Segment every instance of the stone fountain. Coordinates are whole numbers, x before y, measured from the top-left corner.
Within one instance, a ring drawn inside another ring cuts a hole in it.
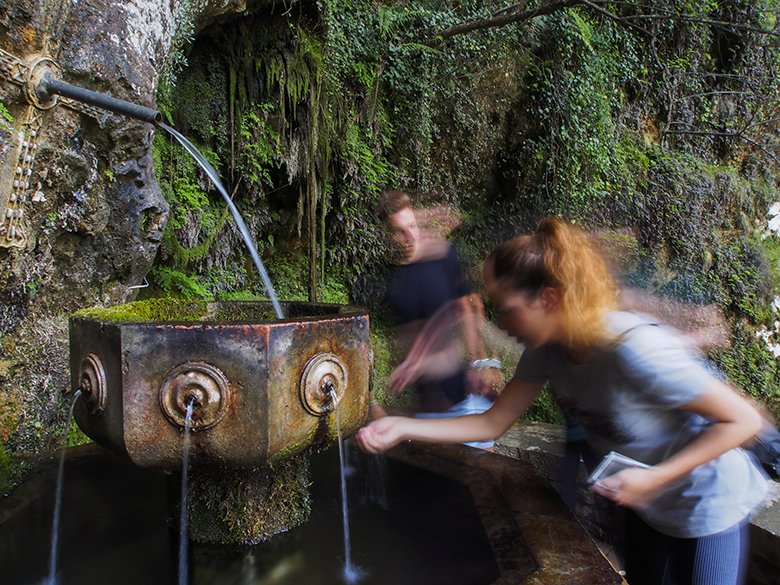
[[[309,516],[307,452],[328,448],[338,437],[334,408],[338,408],[342,433],[352,433],[364,422],[367,413],[371,358],[368,315],[356,307],[316,304],[286,303],[284,320],[276,320],[270,304],[259,302],[195,302],[154,299],[111,308],[82,311],[70,320],[70,352],[72,387],[83,392],[73,411],[76,421],[88,436],[139,466],[175,472],[182,468],[182,437],[188,403],[192,403],[190,497],[191,539],[208,542],[258,542],[299,524]]]
[[[330,446],[338,437],[334,407],[338,407],[342,433],[351,434],[364,422],[367,413],[371,358],[368,315],[356,307],[286,302],[285,319],[277,320],[269,302],[196,302],[154,299],[106,309],[85,309],[70,319],[71,387],[82,392],[73,412],[79,425],[91,438],[139,466],[175,474],[182,466],[182,437],[188,403],[194,404],[189,498],[190,539],[203,543],[258,543],[301,524],[310,514],[310,485],[321,491],[323,478],[337,471],[336,461],[310,475],[309,455]],[[415,583],[542,584],[553,583],[616,584],[621,581],[550,486],[524,463],[465,446],[426,446],[409,444],[390,451],[391,473],[379,480],[397,502],[374,520],[358,520],[356,548],[373,548],[372,567],[387,574],[369,576],[369,583],[404,582]],[[323,535],[317,519],[311,529],[317,536],[284,537],[278,548],[311,559],[290,571],[306,571],[310,580],[321,565],[334,562],[331,542],[339,540],[336,526]],[[402,536],[416,543],[402,554],[411,556],[405,573],[397,563],[384,564],[382,543],[395,541],[408,529],[419,534]],[[369,482],[366,457],[356,463],[361,482]],[[439,532],[465,532],[463,541],[442,536]],[[211,565],[196,548],[196,566]],[[314,495],[315,506],[330,507],[321,495]],[[437,544],[426,541],[429,528]],[[469,553],[460,559],[459,546]],[[324,484],[337,486],[332,476]]]

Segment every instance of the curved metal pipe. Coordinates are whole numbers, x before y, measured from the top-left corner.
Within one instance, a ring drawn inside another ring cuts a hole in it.
[[[162,122],[162,114],[158,111],[83,88],[69,84],[53,78],[50,73],[46,73],[35,90],[38,96],[43,102],[56,94],[112,112],[157,125]]]

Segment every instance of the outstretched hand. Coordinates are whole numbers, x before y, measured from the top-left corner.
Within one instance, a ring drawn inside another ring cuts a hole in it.
[[[658,470],[650,468],[631,467],[620,471],[600,481],[592,486],[591,490],[621,506],[632,508],[640,508],[651,502],[658,494],[664,483]]]
[[[402,417],[386,416],[373,421],[359,430],[355,437],[355,441],[360,449],[368,453],[375,454],[382,453],[396,445],[404,439],[403,426],[409,419]]]

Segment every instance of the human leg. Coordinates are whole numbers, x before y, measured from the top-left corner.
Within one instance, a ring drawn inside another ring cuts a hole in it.
[[[625,558],[626,580],[631,585],[669,585],[669,563],[671,555],[673,539],[657,531],[648,525],[634,512],[627,509],[625,516]]]
[[[717,534],[693,539],[680,539],[674,554],[673,571],[676,577],[676,583],[683,585],[740,585],[744,582],[746,570],[749,544],[749,523],[747,519]]]

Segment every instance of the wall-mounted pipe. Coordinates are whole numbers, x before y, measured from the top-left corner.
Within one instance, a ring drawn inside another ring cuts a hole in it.
[[[45,101],[56,94],[112,112],[157,125],[162,122],[162,114],[158,111],[135,104],[57,80],[48,73],[43,76],[35,91],[41,101]]]

